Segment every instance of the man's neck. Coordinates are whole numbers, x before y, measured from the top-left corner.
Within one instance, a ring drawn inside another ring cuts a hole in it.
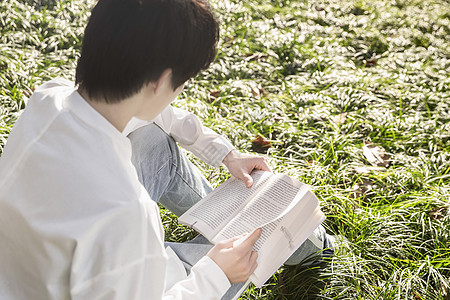
[[[92,107],[108,121],[115,127],[118,131],[123,132],[127,124],[135,114],[136,111],[134,103],[133,98],[126,99],[121,101],[117,103],[108,103],[102,99],[93,99],[88,96],[88,94],[81,89],[78,89],[79,94],[85,99],[88,104]]]

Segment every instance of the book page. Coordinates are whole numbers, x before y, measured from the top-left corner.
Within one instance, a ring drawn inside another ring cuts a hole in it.
[[[251,279],[254,284],[259,287],[300,247],[312,233],[325,219],[325,217],[319,206],[318,200],[312,192],[308,192],[298,205],[290,211],[281,219],[277,220],[275,227],[271,229],[271,234],[265,240],[258,251],[258,267],[252,275]]]
[[[211,241],[220,229],[258,192],[264,184],[273,174],[269,172],[260,171],[256,171],[251,174],[254,181],[252,188],[247,188],[243,181],[233,177],[229,179],[195,205],[178,219],[181,223],[190,225]]]
[[[268,225],[283,217],[303,196],[309,190],[309,186],[293,179],[285,175],[275,175],[271,179],[260,191],[220,232],[217,237],[213,240],[215,243],[222,240],[228,239],[243,233],[249,233],[258,228],[263,228],[263,232],[260,240],[264,241],[266,234],[270,234],[270,227],[275,225]]]

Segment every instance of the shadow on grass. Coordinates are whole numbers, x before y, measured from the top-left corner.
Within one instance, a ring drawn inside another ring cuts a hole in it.
[[[276,272],[260,290],[252,286],[242,295],[240,299],[278,299],[287,300],[316,299],[323,298],[322,295],[327,286],[327,278],[331,272],[325,270],[331,267],[329,263],[324,262],[313,266],[306,266],[302,265],[290,266],[285,265]]]
[[[279,275],[279,287],[280,299],[315,299],[320,298],[320,294],[326,289],[327,284],[326,277],[324,277],[324,269],[330,266],[326,263],[322,263],[318,265],[309,267],[299,266],[290,266],[284,267],[283,273]]]

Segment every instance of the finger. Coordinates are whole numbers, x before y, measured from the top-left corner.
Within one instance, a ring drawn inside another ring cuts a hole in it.
[[[264,171],[272,172],[272,171],[268,165],[265,158],[261,158],[263,159],[258,160],[258,165],[254,167],[256,168]]]
[[[237,246],[246,249],[252,249],[257,240],[260,238],[262,232],[262,228],[258,228],[247,238],[239,245]]]

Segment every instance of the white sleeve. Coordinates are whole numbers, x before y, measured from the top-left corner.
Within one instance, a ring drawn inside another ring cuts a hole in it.
[[[168,106],[160,115],[155,118],[154,122],[170,135],[182,146],[210,165],[219,167],[226,155],[234,148],[228,140],[202,124],[198,117],[191,113],[182,109],[170,106]]]
[[[190,151],[199,158],[209,164],[216,167],[220,166],[224,158],[231,150],[235,149],[231,143],[224,137],[218,134],[212,130],[204,126],[198,118],[193,114],[185,110],[179,108],[173,107],[169,105],[164,111],[153,120],[157,125],[177,142],[186,149]],[[138,128],[148,124],[148,122],[133,118],[128,124],[124,131],[124,135],[130,133]]]
[[[214,261],[205,255],[203,258],[194,265],[188,278],[177,283],[175,285],[165,292],[163,299],[166,300],[187,300],[208,299],[215,299],[219,300],[225,293],[231,285],[227,277]]]
[[[136,213],[134,209],[114,211],[114,215],[106,215],[94,225],[90,233],[78,241],[74,253],[70,274],[70,298],[76,300],[89,299],[98,300],[102,299],[115,300],[127,299],[140,300],[195,300],[199,299],[212,300],[220,299],[231,285],[225,274],[213,260],[205,256],[194,265],[189,276],[181,274],[167,274],[180,280],[168,288],[166,277],[168,259],[160,233],[162,226],[157,218],[158,210],[151,205],[149,210]]]
[[[164,258],[159,265],[154,259],[146,257],[130,266],[129,265],[119,269],[102,273],[90,279],[80,287],[71,290],[71,299],[78,300],[87,299],[100,300],[98,299],[119,300],[123,299],[146,300],[196,300],[200,299],[209,300],[217,300],[221,299],[231,285],[225,274],[209,257],[205,256],[192,267],[189,277],[183,280],[178,282],[169,289],[165,291],[161,290],[164,285],[164,268]],[[143,268],[147,268],[146,272]]]

